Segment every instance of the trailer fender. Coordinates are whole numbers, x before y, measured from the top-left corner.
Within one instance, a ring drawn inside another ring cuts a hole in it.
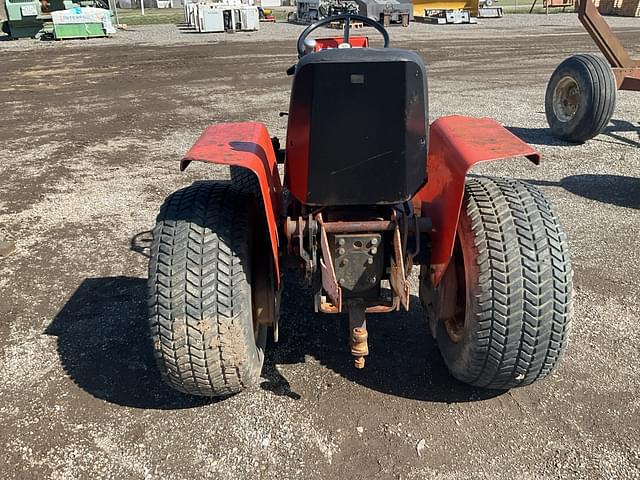
[[[478,163],[520,156],[524,156],[535,164],[539,164],[540,154],[494,120],[489,118],[473,118],[461,116],[448,116],[436,120],[430,127],[430,139],[427,163],[428,180],[425,186],[416,194],[415,198],[423,216],[431,219],[433,227],[431,235],[431,281],[434,286],[439,283],[449,263],[453,251],[464,192],[466,174]]]
[[[252,171],[258,179],[264,207],[265,223],[268,227],[275,272],[276,289],[279,287],[280,277],[278,258],[278,220],[282,204],[282,188],[277,166],[276,156],[266,127],[262,123],[252,122],[214,124],[207,127],[199,138],[186,154],[180,163],[180,170],[184,171],[192,161],[198,161],[216,164],[242,167]]]

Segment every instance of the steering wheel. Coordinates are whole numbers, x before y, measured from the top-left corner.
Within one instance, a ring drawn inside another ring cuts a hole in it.
[[[311,33],[318,28],[336,21],[344,21],[343,43],[348,44],[349,42],[350,30],[350,22],[353,20],[361,22],[366,25],[373,27],[383,36],[384,42],[383,48],[389,48],[389,36],[387,30],[378,22],[365,16],[347,13],[328,17],[327,17],[307,27],[301,34],[297,42],[297,48],[299,56],[302,57],[305,53],[305,41],[309,35]]]

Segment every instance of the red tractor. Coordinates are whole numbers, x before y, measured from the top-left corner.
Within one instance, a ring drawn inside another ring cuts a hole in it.
[[[500,390],[529,384],[549,374],[558,363],[566,346],[572,306],[572,274],[566,238],[549,203],[535,187],[516,180],[466,175],[479,162],[523,156],[538,164],[539,154],[490,118],[442,117],[428,126],[427,79],[424,63],[415,52],[389,48],[389,35],[381,24],[356,14],[328,17],[304,30],[297,42],[299,62],[287,72],[293,75],[286,144],[284,150],[261,123],[226,123],[209,126],[181,161],[182,171],[192,161],[230,165],[231,182],[198,182],[169,196],[162,207],[154,231],[149,273],[150,325],[158,366],[168,385],[191,394],[216,397],[237,393],[259,381],[269,327],[277,342],[282,266],[296,266],[315,292],[313,300],[317,312],[349,315],[351,351],[356,368],[362,368],[368,352],[366,314],[410,309],[409,272],[419,266],[420,297],[428,326],[453,377],[475,386]],[[384,38],[384,48],[369,48],[368,37],[350,38],[349,26],[352,19],[376,29]],[[343,37],[312,40],[308,34],[335,20],[345,22]],[[277,169],[284,162],[284,187]]]

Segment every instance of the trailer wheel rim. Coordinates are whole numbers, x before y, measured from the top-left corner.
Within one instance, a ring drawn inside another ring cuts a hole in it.
[[[553,99],[553,110],[557,119],[562,122],[570,122],[575,116],[579,107],[581,93],[578,83],[570,76],[565,76],[559,80],[554,90]]]

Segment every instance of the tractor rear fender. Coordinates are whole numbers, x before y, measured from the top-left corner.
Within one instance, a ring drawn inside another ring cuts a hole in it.
[[[472,118],[461,116],[448,116],[436,120],[430,127],[430,139],[427,163],[428,180],[425,186],[415,194],[414,200],[420,207],[422,216],[431,218],[433,228],[431,239],[431,281],[434,286],[439,283],[448,265],[453,251],[458,223],[463,200],[466,174],[478,163],[520,156],[525,156],[535,164],[539,164],[540,154],[494,120],[487,118]]]
[[[207,127],[200,137],[181,160],[180,166],[181,172],[193,161],[198,161],[217,164],[242,167],[252,171],[258,180],[263,202],[265,223],[268,228],[274,264],[276,289],[279,285],[280,279],[278,257],[278,220],[282,202],[282,188],[274,149],[266,127],[261,123],[250,122],[217,124]]]

